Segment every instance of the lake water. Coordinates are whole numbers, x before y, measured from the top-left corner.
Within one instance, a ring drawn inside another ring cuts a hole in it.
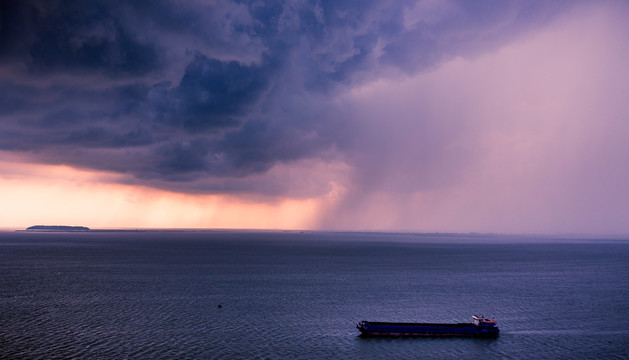
[[[469,359],[492,358],[519,359],[629,359],[629,242],[624,239],[593,239],[484,235],[221,231],[189,232],[146,232],[35,233],[23,232],[0,232],[0,359],[298,359]],[[360,320],[385,321],[466,322],[476,313],[495,318],[502,332],[498,339],[440,338],[361,338],[354,324]]]

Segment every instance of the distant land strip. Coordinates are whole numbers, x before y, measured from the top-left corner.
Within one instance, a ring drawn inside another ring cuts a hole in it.
[[[71,232],[90,231],[89,227],[81,226],[73,226],[53,225],[34,225],[36,226],[31,226],[26,229],[28,231],[45,231],[66,232]]]

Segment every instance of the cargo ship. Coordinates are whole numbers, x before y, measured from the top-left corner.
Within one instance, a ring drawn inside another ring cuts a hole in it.
[[[362,336],[371,336],[375,337],[390,336],[424,336],[453,337],[495,337],[499,335],[499,329],[494,318],[490,319],[480,315],[474,315],[472,323],[414,323],[392,322],[378,322],[362,321],[356,324],[357,329],[360,330]]]

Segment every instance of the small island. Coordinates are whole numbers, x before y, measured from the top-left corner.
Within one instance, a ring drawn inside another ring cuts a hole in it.
[[[26,231],[44,231],[48,232],[52,231],[57,232],[85,232],[91,230],[87,227],[81,226],[71,226],[51,225],[37,225],[26,228]]]

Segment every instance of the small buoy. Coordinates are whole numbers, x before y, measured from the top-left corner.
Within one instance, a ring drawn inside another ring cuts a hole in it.
[[[218,304],[218,308],[222,308],[222,305],[220,304]]]

